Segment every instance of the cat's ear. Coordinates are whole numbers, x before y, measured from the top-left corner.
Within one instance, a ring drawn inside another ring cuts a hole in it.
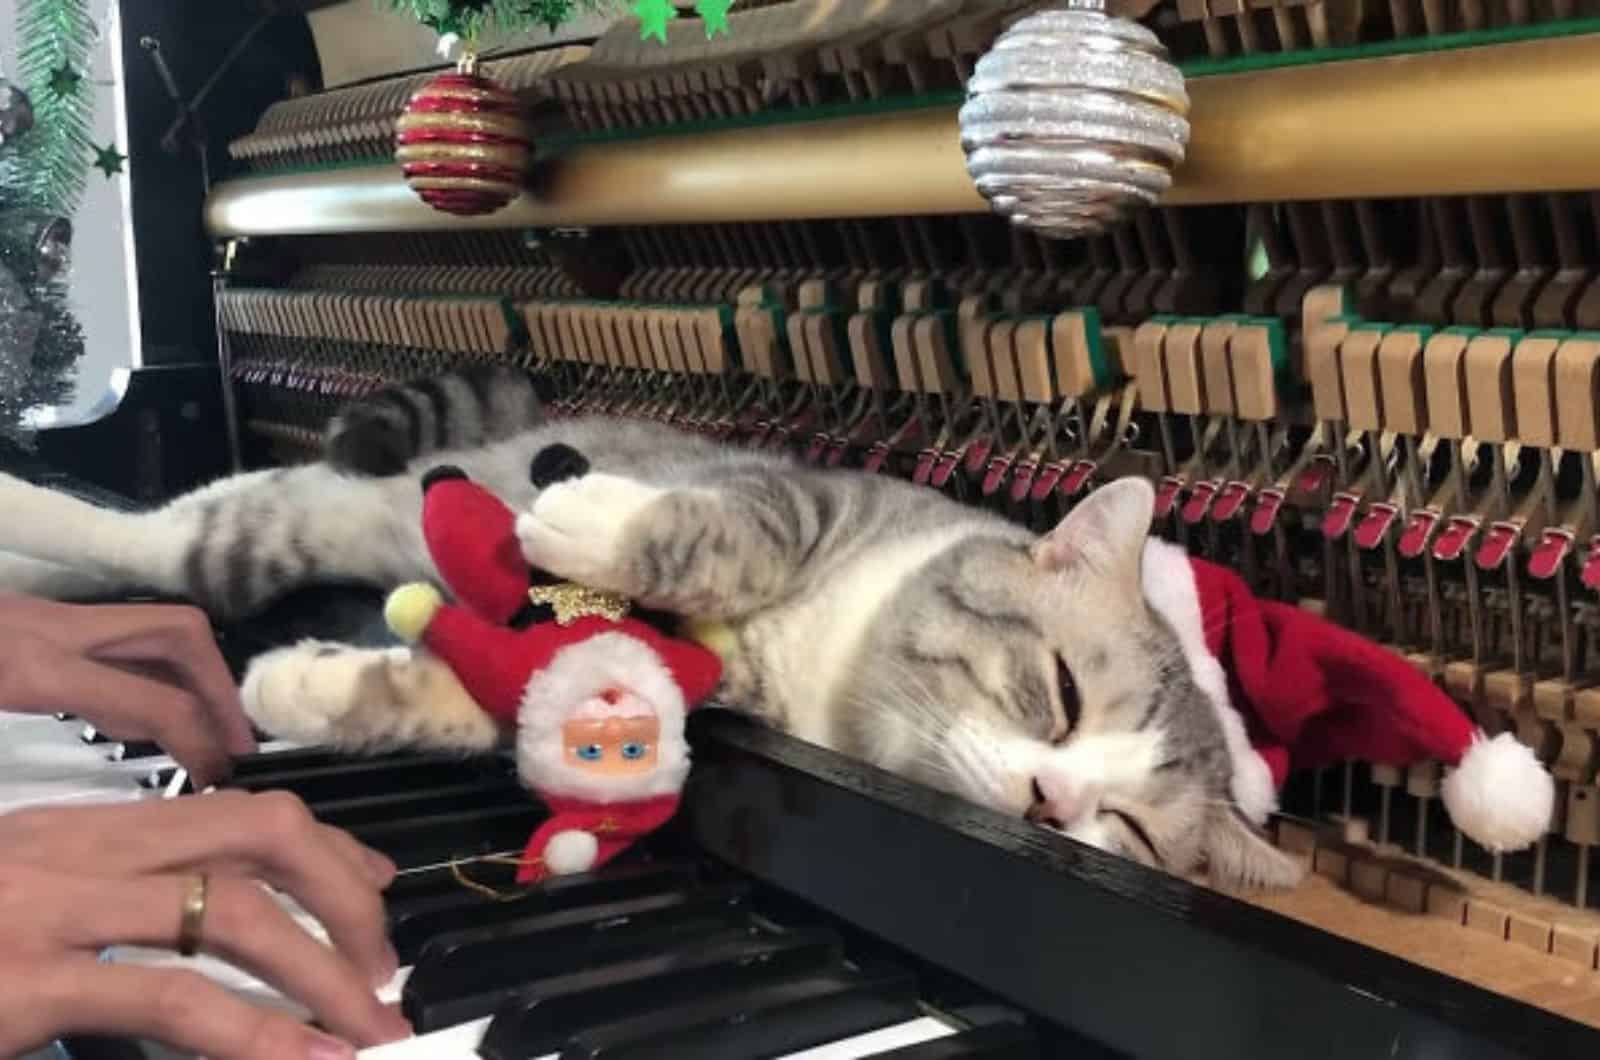
[[[1033,561],[1044,570],[1060,571],[1082,563],[1134,585],[1139,583],[1142,558],[1154,514],[1155,492],[1148,480],[1136,476],[1117,480],[1092,492],[1049,533],[1037,541],[1032,548]]]
[[[1232,809],[1228,808],[1209,814],[1205,842],[1205,854],[1212,883],[1222,888],[1239,890],[1291,888],[1299,884],[1305,873],[1304,865],[1277,848],[1266,838],[1258,833]]]

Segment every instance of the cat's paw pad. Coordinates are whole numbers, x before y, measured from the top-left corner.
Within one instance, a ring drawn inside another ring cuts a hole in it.
[[[632,519],[660,499],[666,492],[625,477],[596,473],[554,484],[541,492],[528,512],[517,519],[517,533],[527,562],[556,575],[599,589],[627,592],[623,539]]]
[[[375,666],[381,665],[386,652],[310,640],[292,646],[271,651],[252,660],[240,689],[246,714],[256,726],[274,738],[313,744],[330,743],[336,724],[359,705],[363,687]]]

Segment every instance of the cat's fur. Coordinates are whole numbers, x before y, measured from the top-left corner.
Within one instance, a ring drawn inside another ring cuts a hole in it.
[[[597,419],[557,420],[515,430],[516,415],[492,417],[450,406],[510,391],[455,379],[398,389],[335,421],[327,463],[234,476],[144,515],[109,513],[11,479],[1,479],[0,587],[62,595],[140,587],[191,598],[219,616],[242,616],[296,585],[340,580],[385,586],[435,577],[420,535],[421,473],[440,462],[458,465],[521,513],[517,531],[532,559],[558,575],[627,594],[647,605],[732,625],[738,642],[718,698],[799,736],[1010,814],[1049,819],[1071,836],[1181,874],[1206,864],[1221,884],[1290,885],[1300,867],[1256,835],[1232,798],[1233,770],[1220,717],[1200,691],[1173,629],[1145,602],[1143,564],[1153,504],[1149,485],[1129,480],[1098,489],[1046,538],[928,490],[879,476],[807,469],[770,455],[722,447],[653,424]],[[438,661],[422,653],[305,644],[263,656],[245,685],[246,703],[267,730],[351,747],[400,742],[462,747],[491,745],[498,736]],[[531,455],[553,441],[574,446],[593,463],[591,474],[537,492],[527,476]],[[467,424],[471,447],[453,448],[451,424]],[[531,413],[538,401],[525,389],[514,399]],[[404,461],[403,474],[362,474]]]

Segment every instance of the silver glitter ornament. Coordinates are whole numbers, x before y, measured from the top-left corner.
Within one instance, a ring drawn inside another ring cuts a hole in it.
[[[1124,218],[1131,209],[1155,204],[1171,184],[1173,170],[1183,160],[1189,136],[1189,101],[1182,75],[1155,34],[1135,22],[1106,14],[1102,0],[1072,0],[1063,8],[1044,11],[1017,21],[976,64],[959,118],[968,171],[980,192],[997,212],[1047,237],[1066,238],[1094,234]]]
[[[24,396],[31,378],[35,353],[45,319],[21,282],[4,266],[0,264],[0,436],[13,436],[18,428],[20,417],[26,405]]]
[[[34,125],[34,112],[30,98],[23,90],[4,78],[0,78],[0,147],[32,129]]]
[[[47,211],[28,207],[13,207],[0,212],[0,263],[10,268],[24,283],[36,285],[50,284],[60,278],[69,267],[74,230],[70,220]]]
[[[41,225],[34,243],[37,282],[48,283],[54,280],[66,270],[69,264],[73,229],[71,222],[67,218],[55,217]]]

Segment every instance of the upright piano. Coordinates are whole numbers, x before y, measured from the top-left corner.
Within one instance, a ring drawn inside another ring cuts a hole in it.
[[[354,762],[311,748],[267,746],[233,783],[291,789],[407,868],[388,901],[409,978],[392,986],[425,1037],[383,1056],[686,1056],[1573,1057],[1600,1047],[1600,899],[1590,871],[1600,836],[1600,522],[1600,136],[1600,24],[1588,0],[1156,0],[1125,10],[1157,33],[1185,73],[1192,102],[1189,154],[1160,204],[1093,238],[1047,241],[992,214],[965,170],[956,117],[973,64],[1030,4],[1006,0],[749,0],[713,40],[692,16],[673,22],[666,43],[642,42],[635,20],[486,58],[480,70],[521,97],[537,130],[538,160],[522,194],[500,212],[467,219],[432,210],[410,191],[392,157],[395,122],[410,94],[441,68],[412,68],[276,99],[228,144],[202,214],[214,259],[215,362],[140,381],[106,422],[44,437],[35,475],[149,504],[194,474],[146,461],[138,487],[126,479],[132,437],[202,431],[246,467],[313,459],[332,410],[381,385],[465,363],[516,363],[549,379],[559,409],[651,418],[818,465],[903,477],[1041,528],[1111,477],[1146,474],[1159,488],[1158,532],[1241,571],[1259,593],[1320,611],[1383,643],[1436,680],[1490,732],[1513,731],[1558,777],[1558,810],[1535,849],[1494,857],[1452,830],[1440,807],[1437,764],[1401,770],[1355,762],[1293,778],[1273,838],[1314,871],[1290,894],[1226,894],[1105,855],[714,710],[694,722],[695,769],[680,819],[617,871],[500,903],[476,890],[541,813],[495,759],[463,763],[402,754]],[[170,762],[51,719],[29,721],[8,754],[39,748],[23,798],[157,797],[182,787]],[[234,661],[297,636],[382,637],[374,597],[320,589],[218,632]],[[132,1043],[69,1042],[76,1055],[151,1055]],[[168,384],[193,388],[203,416],[171,416]],[[351,42],[312,32],[325,63]],[[688,994],[663,987],[665,968],[687,969]]]

